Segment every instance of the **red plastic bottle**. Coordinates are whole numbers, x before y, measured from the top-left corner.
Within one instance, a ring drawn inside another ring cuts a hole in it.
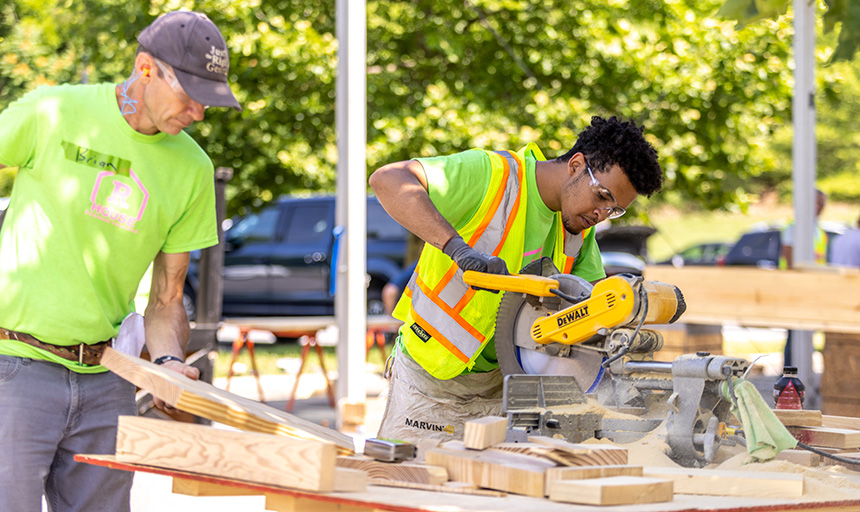
[[[803,404],[805,392],[805,386],[797,376],[797,367],[785,366],[783,375],[775,384],[773,393],[775,409],[788,409],[801,410]]]

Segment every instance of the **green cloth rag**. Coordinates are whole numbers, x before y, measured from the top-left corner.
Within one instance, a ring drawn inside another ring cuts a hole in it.
[[[770,461],[783,450],[796,448],[797,440],[792,436],[768,406],[754,385],[747,380],[738,378],[733,380],[734,391],[737,399],[737,405],[732,405],[732,413],[741,421],[747,445],[747,450],[750,456],[745,463]],[[728,389],[728,382],[724,382],[722,386],[723,395],[731,401]]]

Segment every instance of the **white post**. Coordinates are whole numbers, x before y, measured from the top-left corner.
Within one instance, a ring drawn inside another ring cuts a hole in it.
[[[793,100],[793,187],[794,221],[793,261],[794,266],[814,263],[815,206],[816,148],[814,90],[815,62],[815,2],[808,0],[794,0],[794,25],[795,31],[793,44],[795,65],[794,76],[795,84]],[[817,409],[817,396],[812,368],[812,331],[795,331],[792,337],[792,356],[794,365],[798,367],[798,376],[807,386],[807,401],[803,407]]]
[[[340,243],[336,273],[335,313],[339,332],[337,351],[339,374],[336,391],[337,397],[351,403],[363,403],[366,398],[365,367],[366,301],[366,190],[366,0],[336,0],[336,35],[338,39],[338,61],[336,91],[336,125],[338,136],[337,223],[345,229]]]

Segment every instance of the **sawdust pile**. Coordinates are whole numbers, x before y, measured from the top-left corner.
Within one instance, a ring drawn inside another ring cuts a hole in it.
[[[567,414],[578,415],[591,413],[596,414],[608,419],[620,419],[637,420],[642,419],[638,416],[624,413],[609,409],[598,403],[594,398],[588,397],[586,403],[580,404],[574,404],[563,406],[553,406],[551,410],[556,414]],[[538,409],[535,411],[542,411],[546,409]]]

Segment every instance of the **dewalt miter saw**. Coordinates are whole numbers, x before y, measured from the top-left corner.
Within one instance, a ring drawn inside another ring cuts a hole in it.
[[[520,274],[505,276],[465,271],[464,280],[474,288],[504,291],[497,315],[495,342],[500,369],[505,376],[505,410],[509,419],[509,440],[523,439],[529,435],[561,436],[575,443],[591,437],[604,437],[619,442],[635,441],[666,421],[666,440],[672,458],[686,466],[702,466],[711,460],[720,444],[736,441],[725,434],[730,405],[719,390],[722,383],[743,374],[750,364],[742,359],[700,353],[681,356],[670,362],[654,361],[653,355],[663,347],[661,332],[642,327],[651,324],[669,324],[675,322],[687,308],[678,287],[627,274],[612,276],[594,285],[578,277],[560,273],[549,258],[527,264]],[[586,394],[608,409],[637,415],[637,420],[613,418],[595,413],[570,412],[570,405],[586,403]]]

